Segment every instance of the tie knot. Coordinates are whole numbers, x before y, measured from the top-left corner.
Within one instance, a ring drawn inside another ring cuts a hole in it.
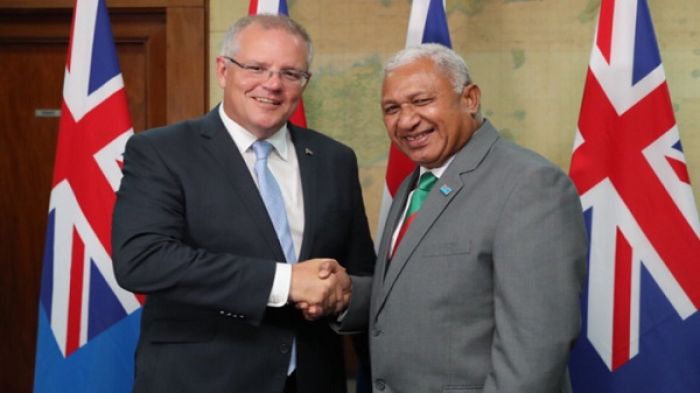
[[[252,148],[256,155],[256,160],[267,160],[270,153],[274,148],[272,144],[266,141],[262,140],[258,140],[252,144]]]
[[[428,171],[421,175],[417,188],[424,191],[428,192],[432,189],[438,178],[431,172]]]

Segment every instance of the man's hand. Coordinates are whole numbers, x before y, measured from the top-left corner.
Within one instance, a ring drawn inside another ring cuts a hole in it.
[[[343,267],[334,259],[317,258],[292,265],[292,281],[290,291],[290,300],[295,303],[297,308],[302,310],[306,319],[313,320],[325,315],[342,311],[348,304],[351,294],[351,282]]]

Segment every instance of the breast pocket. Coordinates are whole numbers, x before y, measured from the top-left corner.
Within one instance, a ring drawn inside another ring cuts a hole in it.
[[[422,255],[425,257],[441,257],[453,255],[469,254],[471,251],[471,241],[467,239],[463,241],[454,241],[435,243],[425,245],[422,249]]]

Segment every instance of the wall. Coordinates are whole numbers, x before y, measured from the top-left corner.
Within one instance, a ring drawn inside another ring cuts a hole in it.
[[[448,23],[454,49],[465,57],[475,80],[481,86],[484,113],[502,132],[504,136],[536,151],[568,170],[583,88],[600,1],[522,0],[447,0]],[[358,154],[365,200],[372,229],[376,226],[389,142],[382,123],[379,102],[382,64],[390,55],[404,46],[410,7],[410,0],[288,0],[290,15],[305,26],[314,40],[316,55],[311,69],[313,76],[304,96],[308,125],[350,145]],[[650,6],[682,141],[697,202],[700,192],[700,25],[693,22],[700,19],[700,1],[649,0]],[[231,22],[247,13],[248,0],[211,0],[210,39],[210,102],[212,107],[221,100],[221,91],[216,82],[213,64],[223,33]]]

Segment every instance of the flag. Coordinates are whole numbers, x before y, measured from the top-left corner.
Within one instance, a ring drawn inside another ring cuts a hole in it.
[[[75,4],[64,78],[63,95],[43,261],[34,385],[34,392],[131,392],[134,371],[133,358],[137,340],[141,303],[137,297],[119,287],[113,273],[111,254],[111,218],[116,192],[121,179],[122,155],[127,139],[133,132],[107,10],[104,0],[77,0]]]
[[[700,392],[700,284],[700,227],[685,160],[648,5],[646,0],[602,0],[583,96],[570,172],[580,195],[589,236],[588,280],[582,298],[582,333],[572,353],[570,368],[574,393],[632,392],[637,393],[681,393]]]
[[[416,46],[422,43],[438,43],[451,48],[451,43],[445,10],[445,0],[413,0],[410,15],[406,41],[406,48]],[[380,208],[377,233],[382,234],[384,227],[385,221],[394,196],[398,188],[403,181],[415,168],[415,164],[392,143],[389,149],[387,167],[385,177],[385,185]]]
[[[249,15],[264,14],[280,14],[289,16],[289,14],[286,0],[250,0],[249,7]],[[290,118],[290,122],[298,126],[305,127],[307,126],[304,109],[303,102],[301,99],[298,105],[294,112]]]

